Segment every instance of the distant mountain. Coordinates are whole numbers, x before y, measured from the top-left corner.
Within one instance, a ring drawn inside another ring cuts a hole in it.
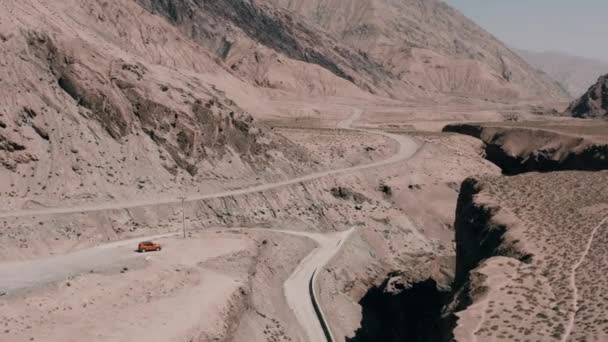
[[[574,117],[583,118],[601,118],[608,119],[608,74],[599,78],[597,82],[580,98],[572,103],[567,110],[566,112]]]
[[[561,84],[571,95],[577,97],[583,94],[597,79],[601,75],[608,73],[608,63],[600,60],[574,56],[559,52],[534,52],[523,50],[516,50],[530,65],[544,72],[550,77]]]

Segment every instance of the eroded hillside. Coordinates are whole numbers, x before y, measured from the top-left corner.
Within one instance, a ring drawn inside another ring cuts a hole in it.
[[[514,97],[525,98],[541,96],[562,98],[566,94],[558,84],[537,72],[495,38],[458,12],[443,2],[434,0],[414,0],[400,1],[378,0],[369,1],[365,0],[348,1],[332,0],[295,1],[289,0],[265,0],[262,2],[275,4],[301,15],[320,26],[354,49],[363,53],[389,73],[411,88],[427,93],[437,92],[464,95],[495,97]]]
[[[3,2],[2,31],[2,82],[3,100],[0,115],[0,175],[3,180],[0,191],[8,209],[95,199],[128,197],[150,193],[170,193],[193,185],[213,188],[220,181],[249,182],[258,178],[295,174],[314,165],[306,151],[260,124],[207,78],[195,72],[169,67],[166,59],[163,64],[153,62],[157,57],[145,54],[152,50],[162,54],[164,50],[151,48],[153,38],[166,39],[176,32],[171,26],[150,16],[150,22],[157,20],[159,32],[140,47],[132,48],[141,41],[133,39],[117,24],[114,30],[96,31],[96,24],[88,30],[80,30],[79,21],[69,15],[56,13],[57,9],[36,1],[29,3]],[[200,70],[222,70],[202,52],[195,58],[207,65]],[[80,7],[76,6],[72,14],[82,14],[81,21],[95,13],[94,8]],[[116,8],[116,22],[128,21],[126,4],[124,8]],[[193,61],[198,50],[194,44],[184,44],[182,50],[190,53]],[[187,62],[176,59],[175,65],[186,67]],[[97,25],[104,25],[106,19],[98,19]]]

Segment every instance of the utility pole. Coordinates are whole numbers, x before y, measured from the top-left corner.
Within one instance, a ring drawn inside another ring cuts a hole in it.
[[[183,237],[186,238],[186,234],[185,219],[185,213],[184,204],[186,197],[182,196],[179,196],[181,197],[177,197],[181,200],[182,210],[182,223],[183,233]]]

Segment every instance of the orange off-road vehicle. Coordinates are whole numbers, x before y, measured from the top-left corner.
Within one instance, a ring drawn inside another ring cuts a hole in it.
[[[145,242],[140,242],[138,245],[137,251],[141,253],[147,252],[150,251],[160,251],[162,248],[160,244],[154,243],[150,241],[143,241]]]

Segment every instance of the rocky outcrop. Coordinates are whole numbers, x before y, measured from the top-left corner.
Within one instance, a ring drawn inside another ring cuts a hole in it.
[[[512,257],[522,261],[529,260],[531,256],[527,253],[517,250],[512,243],[504,239],[507,228],[504,223],[498,222],[496,218],[498,208],[475,199],[482,189],[479,182],[473,178],[469,178],[462,183],[457,204],[455,224],[456,259],[456,268],[453,286],[456,290],[464,285],[467,280],[471,270],[479,266],[480,262],[494,256],[500,255]]]
[[[120,139],[128,133],[129,119],[126,106],[120,99],[119,90],[106,80],[106,76],[77,59],[68,53],[50,37],[46,33],[31,31],[27,33],[27,43],[31,53],[44,63],[57,82],[56,84],[79,105],[89,110],[90,117],[97,120],[114,139]]]
[[[0,191],[7,209],[18,208],[26,198],[35,196],[42,203],[69,202],[68,198],[93,200],[106,197],[114,198],[126,193],[132,195],[193,186],[206,186],[219,180],[279,177],[308,170],[314,163],[307,151],[256,120],[213,83],[188,69],[170,69],[160,63],[142,57],[135,51],[127,49],[118,55],[111,52],[129,43],[113,45],[104,40],[94,41],[73,37],[75,31],[61,25],[55,26],[42,20],[49,28],[37,30],[16,24],[12,35],[3,43],[0,87],[9,100],[0,103],[0,178],[8,180],[0,183]],[[136,6],[132,3],[122,3],[115,6]],[[197,60],[208,63],[202,53]],[[107,35],[112,36],[115,32],[108,28]],[[125,13],[124,8],[119,7],[116,12]],[[126,35],[116,33],[117,40]],[[118,22],[114,28],[121,30]],[[176,56],[184,57],[183,51]]]
[[[363,194],[344,187],[335,187],[329,190],[334,197],[346,200],[353,200],[355,203],[360,204],[371,201]]]
[[[608,169],[608,143],[539,129],[518,128],[510,127],[498,127],[469,124],[447,125],[442,131],[469,135],[482,140],[485,144],[485,157],[502,169],[504,174],[511,175],[527,172],[548,172],[566,170],[572,170],[595,171]]]
[[[459,315],[466,310],[488,291],[484,284],[487,278],[485,274],[477,271],[484,262],[495,257],[506,257],[524,263],[529,262],[533,256],[520,247],[517,240],[513,240],[506,236],[509,226],[497,217],[500,208],[491,203],[479,198],[480,194],[483,190],[483,183],[473,178],[469,178],[462,183],[457,205],[455,223],[456,269],[450,297],[443,309],[441,326],[445,333],[442,338],[443,341],[455,341],[455,329],[461,324]]]
[[[566,111],[567,114],[577,118],[593,118],[608,119],[608,74],[599,78],[597,82],[589,88],[587,92],[571,104]]]

